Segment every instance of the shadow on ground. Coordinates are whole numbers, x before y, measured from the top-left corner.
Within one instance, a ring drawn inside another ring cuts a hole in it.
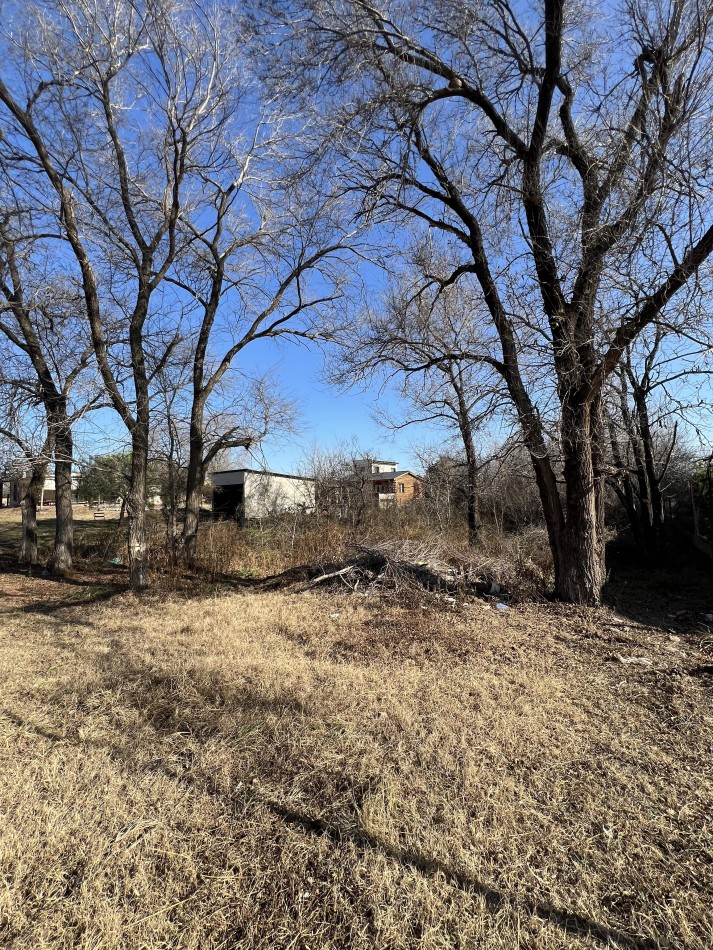
[[[617,543],[610,544],[607,549],[608,578],[604,591],[604,602],[622,615],[637,623],[667,631],[695,628],[703,614],[713,613],[713,562],[697,551],[683,537],[672,539],[664,556],[658,562],[647,560],[635,547]]]
[[[654,950],[669,945],[636,935],[573,910],[569,910],[513,892],[503,891],[436,859],[373,836],[362,825],[360,815],[364,797],[371,785],[357,782],[353,777],[341,776],[339,799],[324,806],[324,816],[288,805],[276,795],[261,792],[262,776],[256,786],[230,792],[222,791],[211,774],[194,765],[185,771],[161,757],[152,759],[150,768],[185,786],[188,793],[212,796],[241,822],[251,810],[266,809],[284,825],[303,834],[328,840],[336,849],[348,843],[361,854],[376,853],[427,878],[439,878],[468,895],[481,897],[488,915],[532,916],[555,926],[567,935],[592,938],[602,946],[641,950]],[[285,761],[272,760],[276,750],[270,748],[268,718],[278,717],[283,735],[290,730],[289,720],[311,716],[314,712],[290,695],[261,695],[247,684],[238,685],[225,679],[218,671],[203,671],[200,676],[182,674],[180,681],[142,664],[124,652],[120,642],[113,640],[110,653],[95,661],[105,681],[102,688],[121,693],[122,703],[133,709],[155,736],[155,746],[172,737],[189,734],[205,742],[225,731],[226,722],[243,727],[246,736],[266,744],[262,770],[274,789],[274,771],[284,769]],[[88,741],[122,760],[124,768],[146,773],[147,764],[139,760],[135,741],[124,744],[82,739],[73,733],[35,724],[7,709],[3,714],[19,727],[52,741],[79,745]],[[372,781],[378,787],[378,775]]]

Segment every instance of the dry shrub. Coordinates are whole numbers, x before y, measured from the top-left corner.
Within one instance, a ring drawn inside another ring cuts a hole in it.
[[[251,577],[265,577],[275,575],[295,567],[311,564],[318,566],[336,561],[343,553],[350,537],[347,527],[335,521],[301,517],[297,518],[284,517],[268,520],[243,529],[233,521],[222,521],[204,525],[199,534],[196,566],[214,575],[233,573]]]
[[[374,519],[360,529],[352,529],[347,523],[332,519],[309,517],[276,519],[244,528],[227,521],[204,525],[199,537],[197,566],[212,576],[235,574],[248,577],[269,577],[298,568],[308,567],[313,573],[333,571],[352,563],[363,569],[376,571],[385,588],[405,588],[415,586],[413,573],[403,569],[404,565],[428,564],[443,576],[453,574],[453,587],[461,589],[471,587],[474,583],[493,581],[516,597],[541,598],[547,594],[553,579],[551,557],[544,529],[530,528],[518,533],[505,533],[484,527],[478,547],[469,548],[465,531],[437,532],[413,518],[397,518],[398,513],[384,512],[384,519]],[[365,550],[376,551],[383,560],[377,565],[363,564]]]
[[[554,583],[554,570],[547,535],[544,528],[532,527],[515,532],[482,531],[478,550],[484,558],[480,565],[484,576],[491,578],[515,596],[523,598],[540,598],[548,594]]]

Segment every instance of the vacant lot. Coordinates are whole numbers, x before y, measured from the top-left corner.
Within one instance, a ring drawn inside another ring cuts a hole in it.
[[[713,735],[706,643],[685,618],[668,620],[675,634],[613,614],[531,604],[504,611],[479,603],[401,607],[370,596],[224,590],[197,597],[137,598],[98,578],[64,583],[0,573],[0,944],[17,948],[456,948],[710,947],[713,928],[713,787],[710,770]],[[649,665],[623,663],[616,657],[648,659]]]

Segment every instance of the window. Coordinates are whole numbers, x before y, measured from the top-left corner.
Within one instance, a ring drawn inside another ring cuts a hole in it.
[[[399,483],[398,489],[400,493],[404,493],[405,491],[405,484],[403,483]]]

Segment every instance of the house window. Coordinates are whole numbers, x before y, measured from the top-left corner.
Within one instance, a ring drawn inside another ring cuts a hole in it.
[[[405,484],[403,483],[399,483],[398,489],[400,493],[404,493],[405,491]]]

